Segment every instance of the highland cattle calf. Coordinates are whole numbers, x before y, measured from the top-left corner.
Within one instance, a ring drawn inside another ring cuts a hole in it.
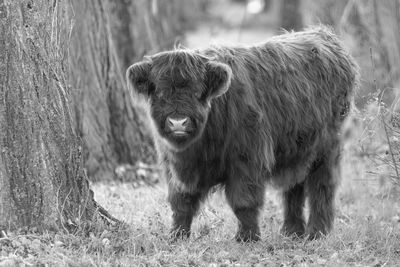
[[[337,185],[340,156],[340,128],[349,111],[352,93],[357,83],[357,67],[351,56],[347,53],[335,35],[327,28],[320,26],[302,32],[288,33],[271,38],[267,42],[253,46],[213,47],[202,50],[178,49],[149,56],[128,68],[127,75],[133,98],[145,105],[153,130],[154,140],[169,187],[169,200],[173,213],[173,230],[177,237],[189,237],[192,220],[211,188],[217,185],[223,185],[227,200],[239,221],[237,241],[254,241],[260,238],[258,219],[264,198],[266,184],[273,184],[283,192],[284,217],[282,230],[283,234],[314,238],[328,233],[332,227],[334,216],[334,196]],[[310,214],[306,222],[303,212],[306,196],[309,202]]]

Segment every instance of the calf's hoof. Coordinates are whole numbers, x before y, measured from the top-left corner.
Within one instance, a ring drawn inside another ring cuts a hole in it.
[[[305,228],[304,223],[291,223],[285,222],[281,230],[281,234],[288,237],[292,237],[295,238],[295,239],[304,237],[305,233]]]
[[[256,229],[240,229],[237,233],[235,237],[236,241],[238,242],[245,243],[256,242],[260,240],[260,231]]]
[[[314,240],[326,237],[326,236],[328,233],[330,231],[323,227],[317,227],[307,226],[307,228],[305,234],[306,235],[308,240]]]
[[[184,240],[189,239],[190,235],[190,229],[182,228],[173,228],[170,232],[170,240],[171,242],[175,242],[179,240]]]

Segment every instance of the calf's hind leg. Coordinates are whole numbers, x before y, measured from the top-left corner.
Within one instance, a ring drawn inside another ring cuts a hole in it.
[[[339,146],[337,146],[328,154],[318,159],[313,165],[305,183],[309,199],[310,213],[306,229],[306,233],[311,240],[327,234],[332,229],[334,218],[334,198],[338,180],[339,170]]]
[[[305,198],[304,187],[304,183],[300,183],[295,185],[287,190],[283,192],[284,212],[284,221],[283,226],[281,231],[283,234],[288,236],[293,235],[300,237],[304,235],[305,229],[305,224],[303,212],[304,208]]]

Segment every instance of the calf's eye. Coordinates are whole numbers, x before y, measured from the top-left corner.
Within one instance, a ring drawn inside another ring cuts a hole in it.
[[[196,92],[195,95],[196,98],[199,99],[202,97],[202,93],[200,92]]]

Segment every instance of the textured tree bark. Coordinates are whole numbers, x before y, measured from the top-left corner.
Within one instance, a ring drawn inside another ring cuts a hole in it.
[[[70,109],[71,89],[68,83],[68,59],[72,12],[67,1],[37,0],[33,1],[15,0],[0,0],[0,157],[0,229],[10,229],[28,226],[40,229],[61,229],[72,230],[84,224],[100,221],[107,213],[97,205],[89,188],[86,175],[83,168],[81,152],[81,142],[74,129],[73,114]]]
[[[118,57],[116,53],[117,50],[111,36],[107,1],[94,0],[82,1],[77,0],[72,2],[76,18],[74,30],[71,37],[70,62],[70,83],[74,89],[74,111],[77,122],[76,126],[84,143],[84,160],[88,175],[92,181],[105,180],[110,180],[114,178],[114,168],[121,163],[134,163],[139,157],[146,158],[146,153],[151,154],[151,147],[142,128],[140,119],[130,103],[129,95],[125,88],[124,75],[120,69]]]

